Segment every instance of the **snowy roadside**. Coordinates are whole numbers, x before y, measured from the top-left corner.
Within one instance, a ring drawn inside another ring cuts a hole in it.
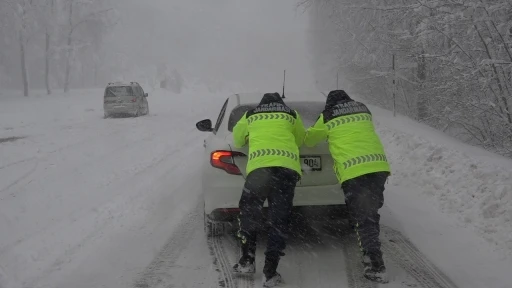
[[[377,128],[381,136],[391,163],[393,172],[385,193],[386,203],[382,211],[382,223],[402,232],[408,238],[434,263],[449,274],[459,287],[506,288],[510,286],[509,275],[512,264],[512,160],[503,157],[480,148],[465,144],[432,128],[403,116],[394,117],[392,112],[376,107],[371,107]]]
[[[392,113],[372,106],[378,128],[393,168],[393,174],[390,180],[403,186],[412,187],[421,187],[417,191],[433,200],[432,204],[436,205],[442,212],[457,217],[462,226],[473,228],[478,234],[484,238],[501,253],[512,256],[512,160],[494,154],[477,147],[467,145],[427,126],[404,117],[393,118]]]

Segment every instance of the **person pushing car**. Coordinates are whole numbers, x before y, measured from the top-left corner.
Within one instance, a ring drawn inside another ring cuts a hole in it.
[[[390,169],[383,146],[375,130],[372,119],[372,115],[367,106],[362,103],[352,100],[344,90],[334,90],[329,93],[326,102],[325,109],[320,115],[316,123],[306,131],[304,145],[312,147],[321,142],[327,140],[329,144],[329,149],[335,162],[334,169],[345,195],[345,200],[352,224],[354,225],[360,247],[363,254],[364,276],[370,280],[383,283],[388,282],[386,270],[381,251],[381,244],[379,239],[380,229],[379,225],[380,217],[378,210],[383,206],[385,183],[390,174]]]
[[[246,169],[248,174],[246,179],[239,204],[240,212],[238,237],[241,243],[242,256],[232,269],[237,273],[255,273],[255,258],[257,234],[262,225],[263,215],[262,211],[264,203],[268,198],[270,227],[265,257],[263,287],[272,287],[281,282],[281,276],[277,271],[278,264],[285,248],[296,185],[302,174],[299,153],[299,148],[303,142],[305,134],[305,128],[298,112],[289,108],[278,93],[266,93],[257,107],[246,112],[233,128],[234,146],[238,148],[249,145],[249,157]]]

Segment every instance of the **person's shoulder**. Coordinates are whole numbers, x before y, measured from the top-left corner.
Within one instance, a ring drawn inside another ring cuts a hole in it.
[[[357,106],[361,107],[365,110],[367,110],[364,112],[371,114],[371,112],[369,108],[365,103],[358,101],[353,101],[355,102]]]
[[[290,114],[294,117],[296,118],[300,116],[300,114],[297,110],[291,109],[290,110]]]
[[[244,114],[246,117],[247,118],[255,114],[256,112],[256,110],[257,106],[256,108],[252,108],[246,111]]]

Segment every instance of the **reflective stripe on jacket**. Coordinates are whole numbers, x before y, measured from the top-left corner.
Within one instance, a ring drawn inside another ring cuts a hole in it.
[[[305,131],[300,115],[286,106],[279,103],[272,103],[270,104],[260,105],[256,108],[246,112],[233,128],[233,137],[235,147],[240,148],[249,143],[249,151],[247,167],[247,174],[258,168],[269,167],[283,167],[291,169],[302,175],[301,167],[299,159],[299,148],[303,142]]]
[[[307,130],[304,144],[309,147],[314,146],[322,141],[327,140],[329,144],[329,148],[335,163],[334,167],[338,180],[342,183],[347,180],[352,179],[367,174],[377,172],[390,172],[390,167],[387,160],[383,146],[373,124],[371,113],[365,105],[354,100],[331,107],[328,111],[324,111],[314,125]]]

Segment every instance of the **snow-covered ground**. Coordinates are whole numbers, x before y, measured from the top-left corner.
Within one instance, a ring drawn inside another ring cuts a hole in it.
[[[401,116],[393,117],[392,112],[375,107],[371,107],[378,129],[386,148],[392,167],[393,173],[389,180],[385,196],[386,204],[382,212],[382,223],[399,231],[409,239],[440,268],[448,274],[461,287],[512,287],[512,282],[508,275],[512,269],[512,161],[477,147],[467,145],[427,126]]]
[[[171,234],[172,230],[188,209],[196,204],[200,193],[197,173],[203,135],[195,129],[195,121],[214,116],[223,104],[207,91],[197,90],[178,95],[157,91],[149,94],[150,115],[138,118],[103,119],[103,90],[78,91],[70,95],[4,99],[0,105],[0,138],[27,137],[16,141],[0,143],[0,283],[7,287],[127,287],[131,274],[143,269]]]
[[[435,206],[445,213],[456,217],[461,225],[473,229],[490,243],[494,250],[507,256],[512,256],[512,160],[477,147],[471,146],[454,139],[432,128],[401,116],[394,118],[391,112],[373,107],[372,111],[377,115],[377,123],[393,165],[393,172],[392,183],[401,187],[408,187],[416,192],[409,193],[426,196],[431,199],[430,204]]]
[[[212,94],[203,88],[195,88],[178,95],[162,91],[149,91],[150,115],[138,118],[103,119],[102,90],[76,91],[69,95],[14,97],[5,92],[0,97],[0,138],[25,137],[17,140],[0,142],[0,288],[37,287],[45,288],[134,287],[215,287],[219,265],[228,265],[237,258],[227,250],[224,256],[219,254],[220,244],[206,242],[202,228],[200,175],[198,165],[203,154],[202,140],[206,135],[195,130],[196,121],[206,118],[215,119],[227,93]],[[512,266],[512,162],[478,148],[468,146],[425,126],[401,117],[395,118],[387,111],[373,107],[375,118],[393,166],[393,173],[386,190],[386,203],[382,211],[383,239],[401,239],[398,232],[410,239],[419,250],[409,255],[422,253],[461,288],[510,288],[512,284],[509,276]],[[348,253],[342,242],[321,235],[323,245],[291,244],[281,266],[283,276],[290,287],[338,287],[343,257]],[[380,287],[409,287],[396,263],[390,265],[391,283]],[[392,249],[394,241],[384,241],[386,249]],[[385,260],[392,263],[393,257],[388,253]],[[261,270],[261,248],[257,268]]]

